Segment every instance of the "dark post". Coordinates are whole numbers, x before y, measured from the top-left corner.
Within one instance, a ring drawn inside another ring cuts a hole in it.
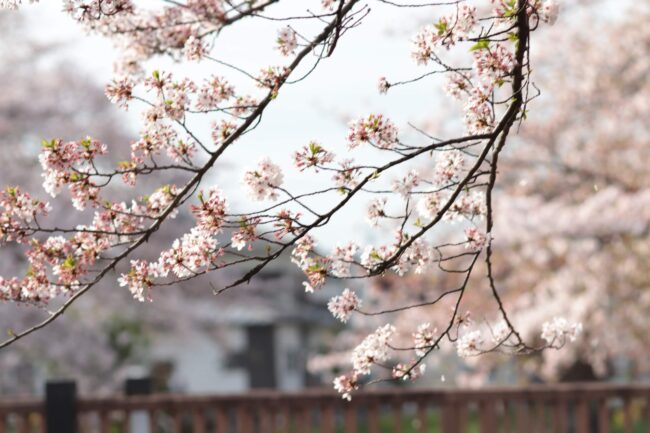
[[[46,400],[45,404],[46,418],[46,433],[77,433],[76,390],[76,383],[73,381],[58,381],[56,382],[48,382],[46,385]]]
[[[142,395],[147,395],[152,393],[152,382],[151,378],[147,377],[141,378],[132,378],[126,379],[125,384],[125,393],[127,396]]]
[[[154,414],[153,410],[149,415],[146,411],[135,411],[128,414],[128,422],[130,427],[129,431],[134,432],[153,432],[154,430],[155,421]],[[124,392],[128,396],[147,395],[152,393],[152,380],[148,377],[141,377],[139,378],[132,378],[126,379]]]

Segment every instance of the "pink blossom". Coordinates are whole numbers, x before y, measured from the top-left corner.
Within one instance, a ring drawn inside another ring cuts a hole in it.
[[[476,227],[472,226],[465,230],[466,239],[465,243],[465,247],[473,251],[480,251],[486,246],[490,239],[490,235],[483,233]]]
[[[366,212],[366,218],[369,223],[372,227],[378,226],[380,220],[386,217],[385,209],[387,202],[387,198],[373,199],[368,205]]]
[[[318,168],[334,160],[334,154],[326,150],[316,141],[312,141],[300,151],[295,151],[293,157],[295,166],[301,171],[303,171],[307,168],[314,167],[317,172]]]
[[[121,286],[128,286],[135,299],[141,302],[145,302],[145,299],[151,301],[150,290],[154,284],[154,280],[158,275],[157,264],[151,264],[142,260],[131,260],[131,269],[128,274],[122,274],[118,281]]]
[[[107,85],[105,91],[106,95],[111,102],[123,108],[128,108],[128,103],[132,98],[134,83],[129,77],[124,77],[120,79],[115,79],[112,83]]]
[[[368,117],[359,119],[349,124],[348,142],[349,148],[354,148],[362,144],[368,143],[383,149],[389,149],[394,147],[397,142],[398,130],[392,122],[381,115],[370,114]]]
[[[458,340],[456,344],[458,356],[463,357],[469,357],[478,355],[482,351],[481,347],[483,343],[483,338],[479,330],[475,330],[466,333],[458,338]]]
[[[337,245],[334,250],[331,256],[332,262],[331,271],[333,275],[342,278],[348,277],[351,275],[350,268],[355,256],[359,249],[358,245],[352,242],[349,242],[344,245]]]
[[[389,84],[385,77],[380,77],[379,81],[378,82],[378,89],[380,94],[386,94],[388,91],[390,87],[390,82]]]
[[[197,227],[212,235],[216,235],[222,231],[227,208],[227,202],[222,193],[215,185],[206,190],[199,192],[198,196],[200,204],[191,206],[191,210],[197,221]]]
[[[393,179],[391,183],[391,187],[392,191],[400,195],[404,198],[408,197],[413,189],[419,185],[420,181],[420,175],[418,171],[414,169],[410,169],[407,174],[400,179]]]
[[[396,330],[394,326],[387,324],[380,327],[374,332],[366,337],[353,351],[352,356],[353,372],[359,375],[365,375],[370,374],[370,369],[373,364],[382,362],[388,359],[389,353],[389,344],[392,337]]]
[[[193,276],[211,266],[215,265],[217,258],[222,255],[223,251],[217,248],[217,241],[208,233],[200,229],[195,227],[181,238],[174,241],[171,249],[165,251],[161,253],[158,264],[161,276],[166,277],[170,271],[179,278],[184,278]]]
[[[192,61],[199,61],[204,58],[207,53],[206,47],[205,47],[201,38],[194,35],[191,35],[185,42],[184,49],[185,59]]]
[[[243,184],[250,197],[258,201],[269,199],[270,200],[276,200],[278,196],[277,189],[283,184],[283,175],[279,166],[271,162],[270,158],[263,158],[258,163],[256,168],[245,171],[243,179]]]
[[[338,393],[342,394],[342,399],[350,401],[351,399],[351,393],[359,388],[358,378],[358,374],[352,373],[348,375],[342,375],[335,378],[333,382],[334,388]]]
[[[560,11],[560,7],[559,3],[555,0],[545,0],[542,2],[541,13],[542,19],[549,24],[552,25],[556,22]]]
[[[563,317],[554,317],[551,322],[543,322],[541,337],[549,346],[562,347],[568,340],[572,342],[576,340],[579,335],[582,331],[582,323],[571,323]]]
[[[437,216],[439,209],[442,204],[442,197],[440,193],[436,192],[434,192],[423,195],[418,202],[417,207],[418,212],[423,218],[431,220]]]
[[[257,226],[261,220],[258,218],[242,218],[240,221],[240,228],[231,236],[231,246],[239,250],[243,249],[247,244],[249,250],[252,250],[252,243],[259,238],[256,233]]]
[[[209,110],[218,108],[219,104],[234,97],[235,93],[235,89],[225,78],[213,75],[213,76],[206,80],[200,88],[197,95],[196,104],[197,109],[202,110]]]
[[[399,363],[394,366],[392,370],[392,377],[396,379],[407,380],[415,380],[424,374],[427,365],[414,360],[406,364]]]
[[[292,55],[295,51],[297,47],[297,41],[296,32],[288,26],[286,26],[278,30],[277,43],[277,48],[283,56],[287,56]]]
[[[413,335],[415,352],[417,356],[421,357],[425,356],[427,352],[431,349],[435,341],[436,335],[438,331],[437,328],[432,328],[431,323],[423,323],[417,327],[417,331]]]
[[[332,297],[328,303],[328,308],[332,315],[344,323],[348,321],[350,316],[353,311],[361,306],[361,302],[355,293],[349,289],[345,288],[341,295]]]

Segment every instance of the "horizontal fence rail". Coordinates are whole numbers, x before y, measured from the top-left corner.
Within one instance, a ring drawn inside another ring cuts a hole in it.
[[[342,401],[340,396],[330,391],[316,390],[297,393],[256,392],[240,395],[191,396],[169,394],[77,399],[74,411],[76,432],[59,430],[50,424],[46,401],[0,401],[0,433],[289,433],[480,433],[629,433],[650,432],[650,385],[573,384],[563,385],[463,390],[380,389],[356,392],[351,402]]]

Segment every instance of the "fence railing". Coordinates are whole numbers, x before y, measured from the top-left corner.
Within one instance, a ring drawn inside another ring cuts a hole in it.
[[[0,433],[254,433],[377,433],[381,432],[410,433],[438,432],[445,433],[539,433],[546,432],[579,433],[627,433],[650,432],[650,385],[572,384],[518,388],[488,388],[477,390],[430,390],[408,389],[372,390],[355,393],[351,402],[342,401],[339,396],[329,391],[308,391],[297,393],[254,392],[243,395],[190,396],[170,394],[76,399],[71,412],[66,409],[59,394],[58,402],[40,401],[0,402]],[[60,424],[67,410],[74,418],[73,426],[64,427]],[[52,413],[58,405],[58,413]]]

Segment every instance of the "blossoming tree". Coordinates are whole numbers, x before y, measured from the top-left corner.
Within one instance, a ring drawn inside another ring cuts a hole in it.
[[[647,19],[650,9],[631,3],[617,2],[616,7],[626,12],[615,18],[600,16],[601,7],[568,9],[563,13],[569,20],[591,22],[590,26],[540,35],[534,54],[541,61],[538,70],[547,89],[547,96],[535,104],[539,113],[523,125],[509,152],[504,152],[495,204],[498,223],[492,233],[494,277],[513,324],[527,340],[542,339],[539,330],[550,316],[563,315],[572,323],[583,322],[586,331],[579,341],[560,351],[544,351],[517,359],[517,368],[536,380],[570,379],[575,366],[582,366],[582,374],[610,377],[615,374],[639,378],[650,370],[643,348],[647,346],[648,281],[644,266],[647,259],[648,184],[644,163],[647,150],[650,89],[646,81],[650,65],[647,60],[649,32],[636,30]],[[438,270],[428,269],[420,275],[375,279],[364,291],[364,304],[379,310],[421,301],[424,297],[444,293],[444,288],[457,283]],[[485,266],[480,262],[469,284],[475,287],[463,297],[464,310],[472,313],[460,331],[471,333],[484,343],[498,341],[500,333],[508,330],[494,321],[494,305],[486,302],[481,286]],[[353,322],[326,353],[313,358],[312,367],[317,370],[339,368],[347,363],[349,342],[372,330],[376,320],[367,317]],[[398,329],[416,329],[415,338],[431,337],[432,329],[442,327],[441,318],[434,310],[423,309],[393,312],[390,322]],[[479,384],[496,377],[492,375],[506,362],[511,369],[512,358],[487,356],[466,359],[460,374],[453,376],[456,382]],[[393,343],[407,344],[413,337],[407,333],[393,339]],[[484,319],[490,324],[478,334],[476,323]],[[550,48],[558,44],[572,48],[559,53]],[[628,366],[621,372],[621,360]]]
[[[34,137],[56,135],[74,137],[83,134],[91,121],[94,133],[108,141],[121,144],[119,150],[128,152],[128,137],[123,129],[119,127],[121,114],[108,105],[99,85],[82,73],[71,72],[70,65],[61,54],[61,45],[56,43],[38,42],[26,34],[29,29],[27,22],[7,11],[0,11],[0,92],[3,96],[0,106],[0,178],[2,183],[20,184],[23,188],[38,192],[41,183],[39,163],[34,157],[39,145],[29,146]],[[101,289],[94,297],[87,297],[76,304],[76,312],[87,311],[92,314],[73,314],[63,321],[12,347],[10,352],[0,358],[0,393],[4,395],[13,394],[26,394],[34,391],[36,378],[41,368],[64,375],[74,373],[83,388],[87,387],[96,391],[112,386],[102,382],[102,378],[115,375],[125,362],[131,359],[130,346],[145,348],[135,331],[139,328],[124,312],[130,310],[129,297]],[[25,328],[42,319],[44,312],[39,308],[18,308],[12,303],[3,303],[0,307],[0,327],[4,330]],[[20,244],[3,244],[0,274],[4,275],[25,267],[25,258]],[[81,213],[69,215],[64,207],[57,206],[49,216],[50,220],[82,223],[86,217]],[[107,306],[103,312],[97,305]],[[77,351],[77,347],[84,347],[85,351]]]
[[[319,291],[330,279],[360,279],[392,273],[400,275],[438,268],[455,277],[457,285],[415,304],[397,305],[382,311],[363,311],[358,296],[349,289],[330,301],[330,310],[344,322],[355,312],[380,316],[399,310],[415,310],[452,299],[452,310],[444,309],[445,326],[437,330],[424,323],[415,330],[400,330],[384,322],[352,351],[352,371],[335,379],[335,386],[346,398],[374,371],[379,379],[416,378],[425,359],[447,342],[455,344],[460,355],[473,356],[493,351],[520,353],[559,347],[576,336],[581,326],[556,317],[540,328],[542,344],[527,341],[511,322],[493,275],[491,234],[495,223],[493,193],[498,180],[499,156],[528,112],[530,101],[539,93],[533,83],[530,42],[538,27],[556,22],[559,6],[552,0],[453,1],[438,3],[406,3],[376,0],[399,11],[416,7],[433,17],[413,38],[413,58],[424,72],[406,81],[379,80],[379,91],[383,93],[442,74],[447,78],[446,92],[462,106],[464,131],[444,138],[414,127],[416,138],[405,140],[406,132],[390,120],[390,113],[369,113],[350,123],[345,157],[340,157],[316,140],[295,145],[294,168],[306,176],[320,176],[325,186],[307,193],[296,193],[284,181],[283,169],[272,159],[264,158],[242,175],[243,189],[259,207],[243,213],[228,207],[236,191],[225,191],[205,181],[222,164],[224,152],[247,151],[237,145],[258,126],[268,108],[281,101],[285,86],[298,86],[323,62],[327,61],[371,12],[370,6],[357,0],[324,0],[307,6],[294,4],[292,13],[282,17],[273,14],[279,0],[193,0],[139,4],[130,0],[65,0],[63,9],[91,32],[111,38],[121,55],[114,80],[105,88],[110,100],[125,110],[137,104],[144,109],[140,138],[132,144],[130,158],[112,167],[107,163],[110,146],[90,137],[71,142],[55,138],[43,140],[40,157],[45,190],[55,199],[66,189],[74,208],[88,215],[87,223],[68,228],[48,224],[47,214],[64,199],[50,203],[36,199],[21,187],[9,187],[0,194],[0,234],[3,244],[20,244],[30,265],[23,274],[0,277],[0,298],[13,303],[46,306],[64,300],[45,321],[12,333],[0,347],[5,347],[48,325],[125,262],[131,263],[118,279],[140,301],[150,300],[159,286],[187,281],[232,267],[242,270],[240,276],[213,289],[217,295],[246,283],[286,251],[306,275],[305,291]],[[282,65],[262,65],[259,72],[249,71],[215,56],[211,47],[225,29],[253,20],[270,20],[279,24],[274,48],[287,60]],[[343,242],[328,254],[315,248],[318,235],[343,209],[360,200],[367,200],[370,225],[394,230],[393,241],[369,245]],[[486,344],[478,331],[458,333],[466,314],[460,309],[478,260],[485,263],[489,296],[501,314],[493,344]],[[142,251],[168,219],[187,211],[195,218],[194,227],[160,252],[157,260],[144,260]],[[164,55],[180,62],[202,62],[221,72],[200,81],[161,70],[147,70],[147,59]],[[115,201],[105,190],[119,181],[130,186],[153,179],[160,185],[147,196],[136,195]],[[210,137],[202,137],[193,127],[194,118],[207,118],[213,122]],[[398,332],[416,332],[414,343],[404,347],[391,343]],[[360,148],[376,154],[377,164],[350,158]],[[408,362],[391,366],[389,360],[394,352],[411,354]],[[455,232],[455,240],[439,242],[435,235],[442,228]],[[246,76],[249,85],[235,86],[226,74]],[[16,7],[19,0],[2,0],[3,6]]]

